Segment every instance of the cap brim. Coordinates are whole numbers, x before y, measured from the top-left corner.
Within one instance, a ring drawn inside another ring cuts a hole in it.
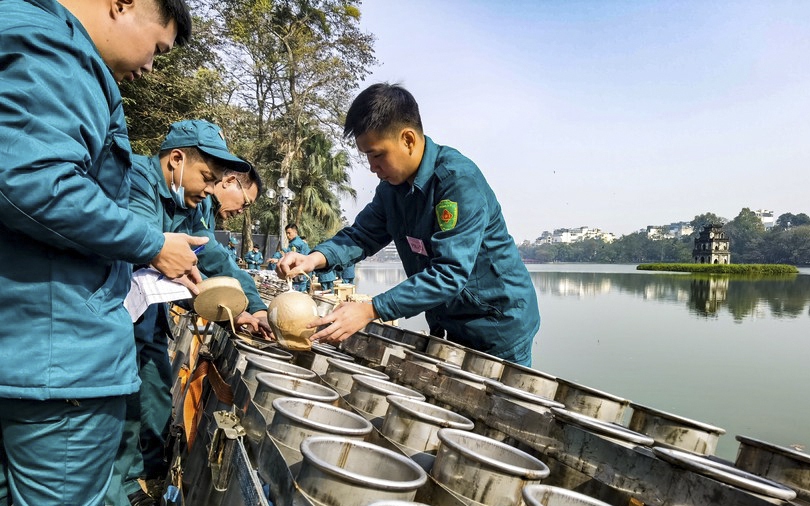
[[[232,154],[227,151],[206,147],[196,146],[199,150],[216,159],[222,163],[222,165],[231,170],[239,172],[248,172],[250,169],[250,164]]]

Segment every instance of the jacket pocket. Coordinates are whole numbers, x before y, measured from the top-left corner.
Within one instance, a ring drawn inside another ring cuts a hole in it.
[[[103,283],[89,298],[86,303],[89,309],[96,315],[103,315],[115,308],[122,305],[131,285],[131,265],[121,261],[114,261],[109,268],[107,276]]]
[[[448,305],[448,312],[456,315],[479,316],[486,316],[496,318],[503,318],[503,313],[500,309],[493,305],[481,300],[478,296],[469,289],[465,287],[461,292],[459,296],[456,300]]]
[[[105,142],[102,154],[87,174],[94,179],[102,190],[121,207],[128,207],[129,190],[130,186],[128,175],[132,163],[131,158],[131,148],[127,134],[113,132],[109,134]]]

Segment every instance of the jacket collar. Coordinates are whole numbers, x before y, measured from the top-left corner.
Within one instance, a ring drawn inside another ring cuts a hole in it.
[[[159,155],[156,155],[150,158],[150,163],[155,173],[158,177],[157,186],[159,194],[162,199],[167,199],[172,202],[172,196],[168,185],[166,181],[160,161]]]
[[[425,136],[425,147],[422,159],[419,166],[413,186],[416,189],[422,191],[434,173],[439,150],[437,145],[427,136]]]
[[[87,31],[78,18],[75,17],[69,10],[56,0],[25,0],[29,3],[47,12],[64,21],[71,30],[77,30],[88,40],[99,55],[97,47]]]
[[[391,185],[398,193],[411,195],[416,189],[423,193],[423,190],[435,172],[436,161],[438,157],[439,150],[439,146],[432,141],[428,136],[425,136],[425,149],[416,174],[413,185],[406,181],[398,185]],[[391,184],[386,182],[382,182],[379,184]]]

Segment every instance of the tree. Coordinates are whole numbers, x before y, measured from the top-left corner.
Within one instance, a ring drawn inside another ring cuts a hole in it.
[[[310,136],[319,132],[337,139],[342,117],[353,92],[375,62],[372,50],[373,36],[362,32],[359,26],[360,11],[356,0],[286,0],[271,2],[264,0],[225,0],[215,5],[224,20],[222,29],[233,45],[230,52],[239,64],[234,66],[236,78],[241,84],[237,92],[238,100],[255,116],[256,159],[259,164],[278,164],[277,174],[288,178],[291,189],[301,196],[301,176],[306,170],[302,165],[302,147]],[[280,154],[277,162],[267,153]],[[334,205],[339,213],[339,202],[333,201]],[[288,217],[280,216],[283,225]]]
[[[195,34],[186,46],[177,48],[166,54],[156,57],[153,72],[145,74],[141,79],[120,84],[133,151],[140,154],[156,154],[171,123],[186,119],[206,119],[220,125],[229,135],[229,139],[238,135],[230,129],[244,117],[244,112],[228,104],[233,87],[221,77],[227,73],[215,50],[224,43],[207,28],[211,23],[195,17]]]
[[[732,258],[736,263],[758,263],[764,260],[763,241],[765,231],[763,223],[755,213],[748,208],[743,208],[735,218],[724,226],[724,231],[729,235]]]
[[[303,228],[313,245],[332,235],[343,226],[339,196],[356,197],[356,192],[351,186],[348,170],[350,166],[348,153],[343,150],[334,151],[332,143],[323,133],[308,135],[307,140],[302,149],[302,162],[298,173],[293,175],[299,185],[295,222],[304,224]],[[317,237],[314,232],[320,232]],[[318,228],[313,227],[317,222]]]
[[[767,239],[763,245],[764,262],[768,263],[781,263],[795,265],[806,265],[810,264],[810,225],[791,226],[792,227],[783,230],[776,227],[767,235]]]
[[[693,240],[698,235],[705,225],[717,224],[722,226],[729,221],[711,212],[707,212],[702,214],[696,215],[690,223],[693,228],[693,232],[691,236]]]
[[[784,213],[777,218],[774,229],[779,230],[786,230],[792,227],[807,225],[810,225],[810,216],[804,213],[795,214],[789,213]]]

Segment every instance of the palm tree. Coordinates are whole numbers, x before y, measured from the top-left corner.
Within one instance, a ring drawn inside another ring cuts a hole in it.
[[[335,150],[332,141],[321,132],[314,132],[302,146],[301,163],[292,174],[291,183],[296,189],[297,201],[295,221],[304,228],[306,234],[319,231],[328,235],[332,235],[343,226],[342,213],[340,205],[340,196],[350,196],[356,199],[356,192],[350,185],[349,166],[349,154],[344,150]]]

